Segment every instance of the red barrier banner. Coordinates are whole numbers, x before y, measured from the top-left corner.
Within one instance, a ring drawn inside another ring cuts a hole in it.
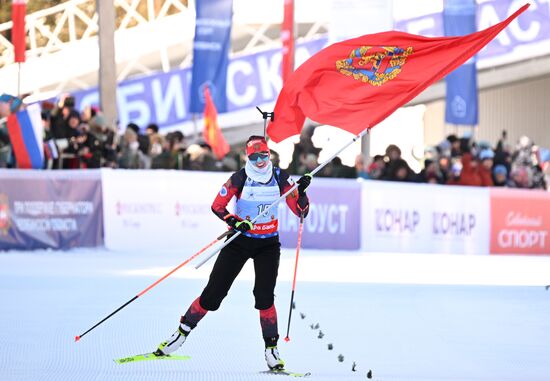
[[[491,254],[543,254],[550,255],[550,193],[542,191],[530,190],[496,189],[492,188],[490,194],[491,231],[490,250]]]

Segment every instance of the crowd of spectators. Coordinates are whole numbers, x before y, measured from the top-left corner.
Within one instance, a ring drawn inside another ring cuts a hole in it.
[[[423,169],[418,173],[414,172],[403,158],[399,147],[392,144],[386,148],[384,155],[376,155],[369,161],[362,155],[357,155],[354,167],[344,166],[339,158],[334,159],[318,173],[318,176],[325,177],[361,178],[378,180],[455,185],[480,186],[492,186],[533,189],[547,189],[548,178],[550,174],[550,151],[541,149],[526,136],[522,136],[514,147],[507,139],[507,134],[504,130],[495,147],[486,142],[476,142],[469,137],[461,137],[451,134],[439,144],[426,150]],[[293,159],[289,167],[291,173],[302,174],[312,170],[318,165],[319,149],[313,145],[311,138],[313,134],[312,130],[305,129],[294,149]]]
[[[105,167],[133,169],[174,169],[216,171],[235,171],[245,163],[244,150],[232,151],[220,160],[215,157],[210,146],[203,142],[189,144],[180,130],[161,134],[157,125],[151,123],[143,129],[133,123],[128,124],[121,135],[107,124],[99,110],[92,108],[87,108],[80,112],[75,109],[74,99],[69,96],[64,98],[56,105],[46,102],[42,103],[42,119],[44,127],[45,168],[58,169],[95,168]],[[402,157],[400,148],[393,144],[388,146],[384,155],[376,155],[370,160],[361,155],[357,156],[354,167],[344,165],[337,156],[316,175],[322,177],[357,178],[392,181],[479,186],[503,186],[517,188],[548,189],[545,174],[550,174],[550,151],[540,149],[527,137],[521,137],[515,146],[507,138],[504,132],[494,148],[487,142],[476,142],[469,138],[450,135],[439,144],[425,151],[424,168],[416,174]],[[320,149],[312,143],[314,127],[306,127],[295,145],[288,171],[293,174],[300,175],[311,171],[318,166]],[[11,151],[6,127],[4,122],[0,127],[0,167],[15,167],[15,160]],[[272,150],[272,159],[276,166],[279,161],[278,154]]]
[[[541,150],[527,136],[522,136],[514,147],[507,139],[505,131],[494,148],[487,142],[475,142],[469,137],[458,138],[455,134],[450,135],[438,145],[427,150],[425,154],[424,167],[418,174],[414,173],[402,158],[400,148],[394,145],[387,146],[385,155],[374,156],[372,163],[363,172],[362,177],[392,181],[399,181],[454,185],[481,186],[491,186],[532,189],[547,189],[547,178],[550,173],[550,159],[548,150]]]
[[[239,152],[231,152],[221,160],[217,160],[208,144],[201,142],[189,144],[180,130],[161,134],[156,124],[149,124],[144,128],[132,123],[125,126],[123,134],[107,124],[104,117],[98,109],[89,106],[80,112],[75,109],[74,99],[70,96],[63,99],[56,105],[49,102],[43,102],[41,115],[44,128],[44,144],[45,160],[44,169],[67,169],[98,168],[103,167],[133,169],[178,169],[216,171],[228,171],[237,170],[243,159]],[[0,167],[8,168],[16,167],[16,161],[10,146],[10,142],[5,123],[0,123]]]

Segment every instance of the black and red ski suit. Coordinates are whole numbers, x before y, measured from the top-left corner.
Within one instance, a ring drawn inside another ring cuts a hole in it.
[[[212,270],[208,283],[199,298],[194,301],[187,312],[182,318],[182,322],[193,328],[207,312],[217,310],[228,292],[233,282],[249,258],[254,259],[255,281],[253,292],[255,299],[255,308],[260,311],[260,321],[266,346],[276,345],[278,337],[277,316],[274,304],[274,293],[280,258],[280,244],[278,234],[277,205],[255,221],[254,228],[240,235],[221,250]],[[265,184],[254,181],[247,176],[244,168],[234,173],[222,187],[212,205],[212,210],[220,219],[225,220],[232,215],[240,220],[245,219],[252,220],[290,189],[295,183],[285,171],[274,167],[272,179]],[[287,205],[298,217],[301,213],[308,214],[309,200],[305,194],[300,195],[295,188],[286,198]],[[227,206],[234,196],[236,200],[235,214],[228,213]]]

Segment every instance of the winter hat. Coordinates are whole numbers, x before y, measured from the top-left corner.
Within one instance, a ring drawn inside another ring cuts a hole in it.
[[[246,155],[249,156],[255,153],[262,152],[268,152],[269,154],[269,148],[268,148],[266,140],[261,136],[250,136],[246,144]]]
[[[494,152],[490,149],[484,149],[480,151],[479,155],[479,159],[482,161],[488,159],[493,159],[494,157]]]
[[[507,176],[508,172],[507,168],[504,165],[500,164],[498,165],[496,165],[493,169],[493,173],[495,176],[499,174],[503,174],[501,175]]]

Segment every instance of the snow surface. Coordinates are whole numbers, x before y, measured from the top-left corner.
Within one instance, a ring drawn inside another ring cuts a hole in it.
[[[550,292],[543,287],[550,283],[550,257],[432,255],[381,253],[375,254],[303,250],[301,254],[289,344],[280,340],[279,349],[290,371],[313,373],[308,380],[366,380],[366,372],[372,368],[374,380],[550,380]],[[192,356],[191,361],[155,361],[116,365],[111,359],[152,351],[175,330],[180,316],[205,285],[213,260],[198,270],[189,264],[75,343],[73,338],[85,331],[198,250],[199,244],[174,252],[113,252],[102,250],[45,251],[0,253],[0,381],[23,380],[160,380],[273,380],[276,376],[259,374],[265,367],[258,313],[253,307],[253,268],[248,263],[219,310],[206,316],[178,353]],[[276,295],[280,335],[285,337],[294,265],[294,251],[284,249]]]

